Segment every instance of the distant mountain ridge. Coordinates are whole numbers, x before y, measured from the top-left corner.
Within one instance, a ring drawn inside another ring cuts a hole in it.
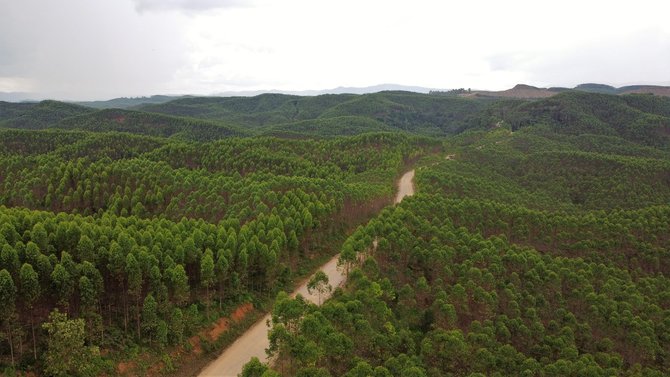
[[[304,96],[316,96],[326,94],[370,94],[385,91],[403,91],[427,94],[436,89],[418,86],[410,86],[395,84],[379,84],[379,85],[360,87],[338,87],[330,89],[316,90],[289,91],[281,90],[267,90],[245,91],[228,91],[214,94],[211,96],[221,96],[223,97],[238,96],[242,97],[255,96],[263,94],[280,94]]]
[[[99,101],[88,101],[76,102],[77,104],[98,109],[116,108],[125,109],[144,104],[159,104],[182,98],[189,97],[187,96],[154,95],[149,97],[123,97]]]
[[[615,95],[632,94],[651,94],[661,96],[670,96],[670,86],[650,85],[632,85],[620,87],[614,87],[609,85],[594,83],[585,83],[572,88],[557,87],[543,88],[536,87],[524,84],[518,84],[514,87],[510,89],[499,91],[474,90],[458,94],[459,96],[468,97],[484,97],[505,98],[528,99],[538,99],[551,97],[562,92],[572,90],[584,92]]]
[[[501,91],[489,91],[479,90],[469,91],[458,95],[466,97],[499,97],[508,98],[531,99],[548,98],[558,93],[549,89],[541,88],[523,84],[519,84],[512,88]]]
[[[639,131],[644,131],[644,142],[651,145],[656,141],[665,141],[669,135],[670,97],[638,94],[622,96],[600,93],[615,90],[627,93],[634,91],[645,91],[649,87],[635,86],[618,89],[596,84],[583,84],[578,90],[563,88],[538,88],[527,85],[518,85],[511,89],[501,92],[458,90],[425,94],[402,91],[385,91],[369,94],[329,94],[314,96],[303,96],[268,93],[252,97],[183,97],[164,102],[168,96],[146,97],[157,102],[138,105],[125,109],[97,109],[76,104],[48,100],[37,103],[20,103],[0,102],[0,127],[31,129],[53,128],[86,130],[97,132],[118,131],[165,137],[175,137],[194,140],[213,140],[232,136],[273,135],[292,137],[330,137],[368,132],[397,131],[423,135],[442,136],[460,132],[468,128],[489,127],[503,121],[516,128],[532,124],[555,124],[572,127],[581,132],[582,128],[598,133],[634,132],[617,122],[622,119]],[[613,124],[611,118],[614,113],[621,114]],[[139,99],[131,99],[130,104]]]
[[[411,92],[425,94],[434,94],[457,95],[464,97],[480,97],[503,98],[534,99],[547,98],[564,91],[571,90],[617,95],[622,94],[652,94],[662,96],[670,96],[670,86],[660,85],[631,85],[616,87],[607,84],[589,83],[580,84],[573,88],[563,87],[552,87],[544,88],[523,84],[518,84],[512,88],[498,91],[479,89],[474,90],[454,89],[441,89],[418,86],[412,86],[389,83],[363,87],[341,87],[319,90],[301,90],[297,91],[283,90],[261,90],[216,92],[212,94],[157,95],[136,97],[120,97],[107,100],[83,101],[63,101],[97,109],[105,109],[112,108],[129,109],[146,105],[165,103],[183,98],[226,97],[253,97],[263,94],[277,94],[301,96],[317,96],[327,94],[370,94],[388,91],[394,91]],[[46,100],[45,96],[34,93],[14,92],[0,92],[0,101],[17,103],[22,102],[37,103],[41,97]]]

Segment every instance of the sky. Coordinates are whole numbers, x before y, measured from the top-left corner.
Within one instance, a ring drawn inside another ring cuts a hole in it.
[[[610,1],[592,0],[533,1],[365,0],[0,0],[0,92],[20,92],[36,99],[90,100],[163,94],[189,94],[204,95],[235,91],[277,90],[292,91],[369,86],[386,83],[447,89],[464,88],[500,90],[522,83],[538,86],[572,86],[590,81],[618,86],[638,83],[670,85],[670,3],[666,0]]]

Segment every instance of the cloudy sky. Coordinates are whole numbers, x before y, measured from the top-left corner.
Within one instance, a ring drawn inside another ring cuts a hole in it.
[[[25,92],[37,98],[92,99],[159,94],[209,94],[229,91],[326,89],[341,86],[367,86],[390,83],[438,88],[470,87],[484,89],[505,89],[519,82],[540,86],[571,86],[588,81],[615,85],[650,83],[670,85],[670,2],[663,0],[612,1],[590,0],[533,1],[327,0],[0,0],[0,92]]]

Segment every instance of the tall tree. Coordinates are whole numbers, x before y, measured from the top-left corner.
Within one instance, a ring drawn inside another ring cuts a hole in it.
[[[225,288],[225,284],[228,279],[229,270],[229,259],[233,252],[227,252],[223,249],[219,249],[215,268],[216,278],[219,284],[218,294],[219,296],[219,309],[221,309],[223,302]]]
[[[175,344],[179,344],[183,341],[184,327],[184,318],[182,310],[178,308],[174,308],[171,314],[170,319],[170,324],[169,328],[171,336],[171,341]]]
[[[148,294],[144,300],[142,311],[142,329],[145,336],[148,336],[149,342],[151,344],[157,332],[159,321],[157,310],[157,304],[152,294]]]
[[[15,310],[15,303],[17,290],[9,271],[5,269],[0,270],[0,320],[4,325],[6,338],[7,338],[10,348],[12,367],[15,363],[14,356],[14,348],[12,332],[12,321]]]
[[[21,295],[24,303],[30,314],[30,322],[33,347],[34,359],[37,360],[36,339],[34,325],[34,304],[38,299],[41,292],[38,273],[34,271],[32,265],[24,262],[20,272],[20,279]]]
[[[210,287],[214,284],[215,278],[215,271],[214,267],[213,254],[211,250],[207,249],[204,256],[201,260],[200,269],[200,273],[201,285],[205,287],[206,291],[206,300],[207,316],[209,316],[210,296],[209,291]]]
[[[128,283],[128,294],[135,299],[134,311],[136,322],[136,330],[138,339],[141,339],[141,301],[143,281],[142,276],[142,271],[139,263],[132,253],[129,253],[126,258],[126,272]]]
[[[319,270],[312,276],[308,282],[307,287],[308,291],[311,295],[314,290],[318,293],[318,305],[321,305],[322,301],[322,296],[323,294],[332,290],[332,287],[329,283],[329,279],[324,271]]]
[[[71,275],[63,265],[64,264],[58,263],[54,268],[51,275],[51,279],[57,291],[59,300],[58,301],[61,307],[65,308],[66,312],[69,310],[69,301],[71,296],[73,292],[74,286]]]
[[[184,268],[182,264],[177,264],[172,270],[170,276],[171,284],[172,288],[173,300],[176,305],[182,305],[188,301],[189,297],[189,292],[188,277]]]

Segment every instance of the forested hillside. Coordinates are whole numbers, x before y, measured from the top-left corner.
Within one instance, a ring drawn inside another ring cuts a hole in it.
[[[661,115],[669,108],[665,102],[650,96],[617,97],[571,93],[536,102],[498,102],[477,117],[490,116],[491,128],[463,133],[444,142],[444,155],[428,157],[418,163],[416,182],[419,194],[387,210],[354,233],[343,245],[340,263],[350,271],[348,287],[336,290],[335,297],[319,307],[280,294],[275,305],[269,353],[279,360],[271,371],[254,360],[247,365],[244,375],[361,376],[661,376],[670,375],[670,232],[670,158],[666,139],[642,136],[668,127]],[[579,107],[569,120],[545,115],[554,103],[558,114]],[[512,113],[529,117],[522,127],[509,121]],[[628,122],[649,117],[660,117],[632,126]],[[598,115],[598,121],[583,118]]]
[[[86,107],[54,101],[43,101],[39,103],[16,103],[0,102],[0,127],[35,129],[45,128],[57,123],[66,118],[73,116],[87,114],[94,111]]]
[[[253,97],[184,98],[128,109],[96,109],[54,101],[20,104],[0,102],[0,370],[6,374],[30,372],[40,376],[191,375],[256,318],[273,305],[269,352],[276,364],[249,363],[243,376],[670,376],[670,101],[653,95],[613,95],[567,91],[549,98],[531,101],[459,98],[403,92],[305,97],[270,94]],[[323,261],[339,253],[349,282],[321,307],[285,295]],[[395,179],[410,167],[416,170],[417,195],[392,206]],[[256,308],[248,318],[240,308]]]
[[[208,142],[191,142],[123,133],[51,130],[35,131],[0,129],[0,300],[3,304],[1,356],[2,364],[52,375],[85,374],[116,371],[111,361],[137,345],[161,353],[166,346],[183,344],[184,340],[242,301],[260,300],[290,283],[315,262],[336,252],[329,244],[337,241],[351,225],[360,222],[391,199],[394,178],[407,160],[439,144],[433,141],[383,133],[325,140],[304,141],[269,138],[231,138]],[[62,353],[69,344],[55,341],[53,332],[69,323],[54,310],[82,320],[79,332],[81,352],[91,352],[90,358],[79,360]],[[145,133],[140,125],[135,133]]]
[[[324,132],[323,136],[333,132],[332,127],[336,130],[344,124],[353,124],[363,129],[357,132],[374,131],[382,124],[394,130],[439,136],[454,133],[467,127],[470,116],[487,106],[489,100],[455,98],[406,92],[387,91],[373,94],[357,95],[346,94],[305,97],[276,94],[265,94],[251,98],[238,97],[186,98],[156,105],[145,105],[138,107],[143,111],[198,118],[223,120],[231,123],[243,125],[261,132],[275,133],[278,126],[286,132],[295,127],[301,133],[304,126],[322,128]],[[353,128],[349,127],[343,132],[352,133]]]
[[[497,102],[480,114],[478,122],[482,128],[504,123],[508,124],[512,131],[529,126],[534,127],[541,124],[549,126],[554,133],[573,135],[593,134],[619,137],[630,142],[667,149],[670,142],[670,98],[640,94],[620,96],[574,91],[568,91],[550,98],[537,101],[505,100]]]
[[[406,92],[381,92],[363,95],[343,94],[306,97],[278,94],[264,94],[253,97],[186,97],[154,104],[144,104],[123,109],[106,108],[101,110],[72,104],[50,101],[17,104],[0,102],[0,127],[31,129],[56,128],[85,130],[98,132],[115,131],[137,133],[153,136],[170,137],[186,140],[209,141],[231,136],[265,135],[295,138],[316,137],[333,137],[383,131],[406,132],[421,135],[442,136],[455,133],[469,127],[472,116],[489,104],[491,100],[455,98]]]

